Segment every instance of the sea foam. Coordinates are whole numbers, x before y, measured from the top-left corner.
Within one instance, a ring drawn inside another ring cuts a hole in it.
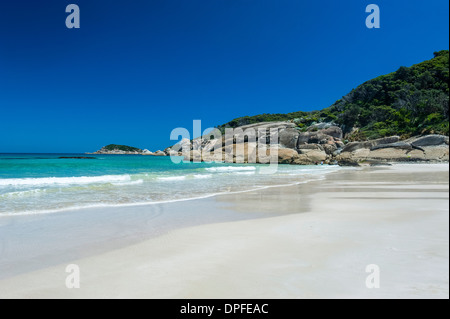
[[[163,181],[178,181],[185,180],[186,178],[186,176],[175,176],[171,177],[159,177],[158,180]]]
[[[88,176],[78,177],[59,177],[37,178],[10,179],[0,179],[0,186],[46,186],[57,185],[61,186],[66,185],[81,185],[97,183],[109,183],[126,182],[131,180],[131,175],[105,175],[103,176],[94,176],[86,177]]]
[[[252,166],[248,167],[229,166],[225,167],[216,167],[206,168],[207,171],[214,172],[227,172],[244,171],[255,171],[256,169],[257,168]]]

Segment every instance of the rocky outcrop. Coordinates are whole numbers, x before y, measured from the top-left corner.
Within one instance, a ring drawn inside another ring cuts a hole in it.
[[[400,141],[400,137],[398,136],[391,136],[393,137],[388,137],[369,141],[359,142],[352,142],[347,144],[342,151],[343,153],[348,152],[353,152],[360,149],[369,149],[379,145],[384,145],[389,144],[396,143]]]
[[[331,163],[328,161],[329,157],[324,152],[320,151],[312,150],[312,151],[305,153],[301,154],[292,161],[292,164],[303,165],[309,165],[318,164],[324,162]]]
[[[436,135],[429,135],[427,136],[420,137],[416,138],[413,138],[407,141],[413,146],[422,147],[432,146],[449,145],[449,138],[448,136]]]
[[[336,159],[342,165],[355,165],[366,162],[449,162],[449,152],[448,137],[439,135],[430,135],[428,136],[418,137],[403,141],[399,141],[400,137],[392,137],[365,142],[348,143]]]
[[[418,137],[403,141],[397,136],[387,137],[369,141],[353,142],[346,144],[342,140],[343,132],[341,128],[330,123],[322,123],[316,124],[306,129],[300,130],[295,123],[287,122],[272,122],[247,125],[235,129],[250,135],[216,138],[199,138],[191,140],[184,139],[174,147],[164,150],[167,155],[181,155],[182,150],[189,151],[184,159],[194,161],[221,161],[236,163],[270,163],[269,155],[276,151],[278,163],[283,164],[311,165],[320,163],[331,164],[337,162],[341,165],[349,166],[358,165],[364,162],[372,165],[393,162],[430,161],[449,161],[449,137],[438,135],[433,135]],[[255,134],[250,134],[253,129]]]
[[[144,151],[143,149],[142,155],[153,155],[155,154],[147,149],[145,149]]]
[[[390,148],[395,149],[399,149],[403,150],[412,151],[413,150],[413,146],[411,144],[404,142],[396,142],[398,143],[383,144],[377,145],[370,148],[370,151],[375,151],[381,149],[388,149]]]
[[[291,164],[299,158],[299,156],[298,152],[293,149],[281,148],[280,147],[277,151],[278,153],[278,163],[281,164]]]
[[[339,127],[330,125],[319,126],[315,125],[313,130],[308,129],[307,132],[300,133],[297,143],[297,147],[296,148],[300,156],[292,163],[306,165],[317,164],[322,162],[327,163],[332,163],[334,160],[334,156],[342,151],[344,144],[342,140],[343,132]],[[316,129],[319,127],[325,127],[322,129]]]
[[[298,130],[294,128],[288,128],[281,130],[279,133],[279,142],[283,147],[293,149],[295,148],[297,144],[298,138],[300,134]]]
[[[157,156],[164,156],[168,155],[164,152],[160,150],[157,151],[152,155]]]
[[[185,160],[208,161],[212,160],[239,163],[269,163],[270,155],[277,151],[278,164],[298,164],[309,165],[323,162],[330,163],[333,159],[333,154],[343,148],[344,144],[341,139],[342,131],[339,127],[331,125],[316,126],[312,131],[301,131],[294,122],[270,122],[246,125],[235,129],[235,133],[240,132],[250,135],[229,137],[225,136],[220,139],[198,138],[191,141],[183,140],[172,149],[190,152],[185,156]]]
[[[334,138],[341,139],[343,138],[343,132],[341,128],[336,126],[332,126],[328,128],[327,128],[322,131],[323,134],[331,136]]]

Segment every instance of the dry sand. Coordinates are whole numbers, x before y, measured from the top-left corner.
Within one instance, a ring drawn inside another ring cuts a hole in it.
[[[113,245],[104,251],[92,250],[90,256],[57,263],[56,259],[47,267],[7,277],[0,281],[0,298],[449,298],[449,165],[397,165],[392,167],[357,170],[346,170],[328,175],[327,180],[295,186],[271,188],[247,193],[218,196],[212,199],[193,201],[188,204],[166,205],[163,213],[170,216],[171,211],[182,209],[202,213],[246,215],[244,220],[205,222],[169,230],[157,236],[125,245]],[[77,264],[81,271],[81,289],[67,289],[65,268],[69,263]],[[366,288],[366,267],[371,263],[380,267],[380,289]],[[43,262],[51,256],[47,253],[33,257],[33,263]]]

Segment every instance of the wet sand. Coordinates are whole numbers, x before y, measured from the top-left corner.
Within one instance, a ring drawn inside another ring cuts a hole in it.
[[[115,209],[87,210],[35,217],[1,219],[0,298],[449,298],[449,165],[412,165],[345,170],[327,175],[326,180],[287,187],[278,187],[238,194],[231,194],[187,202]],[[66,289],[67,264],[79,265],[81,273],[81,289]],[[366,288],[366,265],[377,264],[380,269],[380,289]]]

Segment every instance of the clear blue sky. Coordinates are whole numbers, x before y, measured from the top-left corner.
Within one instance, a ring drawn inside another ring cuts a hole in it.
[[[407,66],[432,58],[433,52],[449,48],[449,5],[447,0],[348,0],[344,1],[258,0],[42,0],[1,0],[0,6],[0,152],[78,152],[93,151],[109,143],[124,144],[155,150],[173,144],[169,139],[171,130],[177,127],[192,128],[192,119],[202,119],[204,128],[221,124],[239,116],[313,110],[327,107],[361,83],[376,76],[394,71],[401,65]],[[71,3],[78,4],[81,10],[81,29],[67,29],[65,7]],[[371,3],[378,4],[381,10],[381,29],[367,29],[365,7]]]

